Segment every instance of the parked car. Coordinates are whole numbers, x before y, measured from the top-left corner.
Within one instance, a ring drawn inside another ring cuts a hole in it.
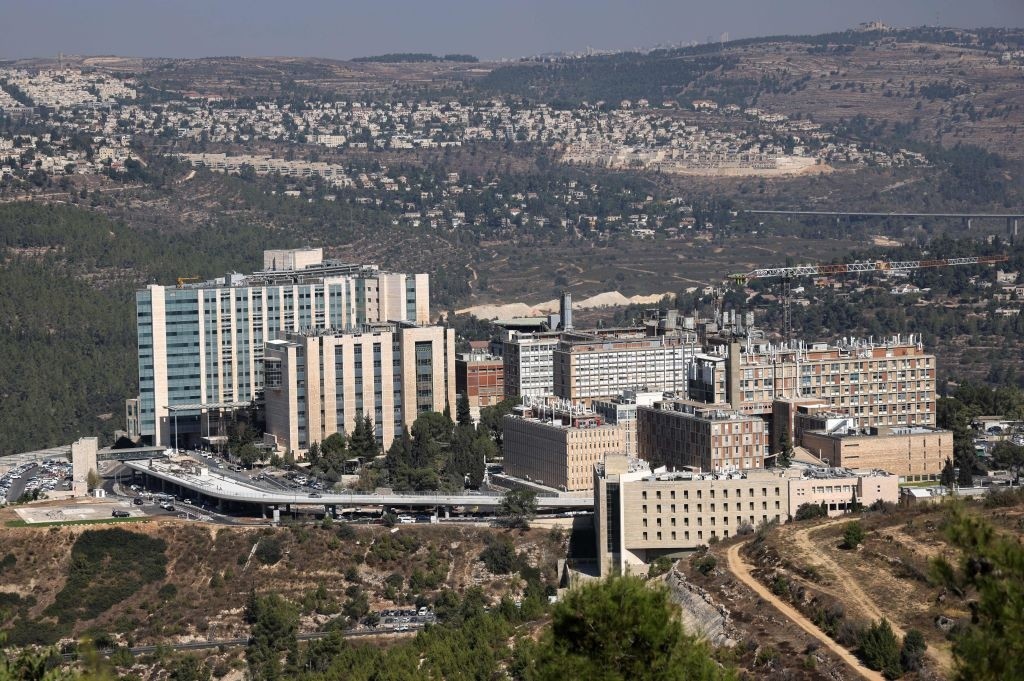
[[[116,509],[112,511],[112,517],[123,518],[130,517],[129,511]]]

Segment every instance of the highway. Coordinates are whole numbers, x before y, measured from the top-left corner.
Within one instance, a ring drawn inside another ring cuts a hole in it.
[[[905,218],[917,218],[930,217],[934,218],[979,219],[989,218],[998,219],[1019,219],[1024,218],[1024,213],[934,213],[912,212],[872,212],[838,211],[788,210],[760,210],[748,209],[743,212],[756,215],[784,215],[842,217],[882,217]]]
[[[313,496],[307,493],[298,494],[290,491],[272,491],[252,485],[211,470],[208,475],[198,475],[186,472],[182,468],[165,462],[147,461],[128,461],[123,465],[139,473],[174,484],[208,498],[265,506],[308,505],[351,507],[465,507],[495,510],[501,503],[504,496],[493,494],[463,494],[453,495],[420,493],[408,494],[396,493],[384,494],[324,493]],[[593,497],[537,496],[537,509],[559,509],[588,510],[593,507]]]

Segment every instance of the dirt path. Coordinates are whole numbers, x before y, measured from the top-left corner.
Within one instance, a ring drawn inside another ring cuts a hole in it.
[[[883,675],[867,668],[849,651],[829,637],[797,610],[777,597],[754,577],[740,555],[740,550],[747,542],[743,542],[730,547],[727,553],[728,568],[733,575],[752,590],[761,598],[771,604],[785,616],[807,633],[814,637],[837,656],[849,665],[861,678],[873,681],[884,681]]]
[[[898,637],[902,639],[906,633],[891,616],[886,615],[864,591],[857,580],[845,570],[831,557],[814,544],[810,537],[811,532],[816,533],[838,523],[848,522],[847,518],[839,518],[823,524],[797,530],[790,535],[791,544],[796,551],[802,554],[803,559],[828,573],[833,580],[832,591],[848,606],[852,605],[873,620],[887,619]],[[953,660],[949,651],[928,646],[927,653],[940,667],[945,674],[949,674],[953,668]]]

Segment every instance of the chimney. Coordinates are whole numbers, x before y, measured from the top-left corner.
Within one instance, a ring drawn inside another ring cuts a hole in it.
[[[563,291],[561,295],[560,310],[561,330],[568,331],[573,330],[572,311],[572,302],[571,293],[567,291]]]

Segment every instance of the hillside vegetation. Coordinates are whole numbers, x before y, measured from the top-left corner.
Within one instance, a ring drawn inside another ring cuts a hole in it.
[[[485,601],[516,597],[531,617],[541,613],[554,586],[556,559],[564,555],[566,544],[561,534],[536,531],[513,533],[478,528],[405,526],[398,530],[331,524],[273,529],[219,528],[162,522],[133,525],[131,530],[112,528],[82,530],[78,527],[0,529],[2,553],[12,558],[1,561],[0,630],[12,644],[52,644],[62,637],[90,634],[133,645],[200,638],[232,638],[248,631],[243,609],[253,595],[278,594],[298,608],[298,631],[318,631],[334,622],[340,628],[359,625],[374,611],[416,605],[451,607],[450,594],[478,587]],[[486,548],[496,543],[511,557],[507,562],[481,561]]]

